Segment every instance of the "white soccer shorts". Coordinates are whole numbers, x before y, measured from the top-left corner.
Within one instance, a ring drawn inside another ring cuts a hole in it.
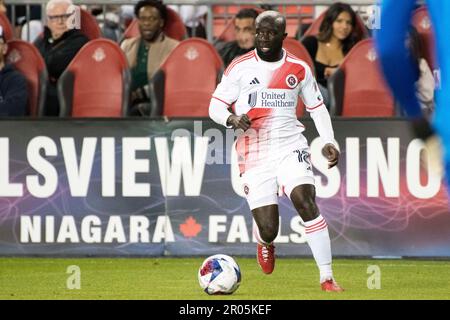
[[[268,205],[278,204],[279,188],[289,197],[292,191],[297,185],[310,184],[314,185],[314,176],[310,159],[310,153],[309,148],[302,148],[297,148],[293,147],[290,151],[284,153],[277,158],[256,167],[254,167],[243,173],[241,178],[244,192],[251,210]]]

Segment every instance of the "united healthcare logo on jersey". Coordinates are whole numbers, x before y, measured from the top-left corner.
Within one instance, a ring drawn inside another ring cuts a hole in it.
[[[296,107],[297,101],[292,98],[287,92],[282,90],[273,89],[271,90],[265,90],[257,91],[253,92],[248,95],[248,107],[253,108],[257,106],[261,108],[277,108]]]

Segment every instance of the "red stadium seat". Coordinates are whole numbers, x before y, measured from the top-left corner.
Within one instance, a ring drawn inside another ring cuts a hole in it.
[[[319,32],[320,26],[326,14],[325,10],[319,17],[314,20],[310,26],[305,32],[302,36],[302,38],[313,35],[317,35]],[[358,38],[368,38],[369,34],[366,28],[364,23],[357,13],[356,18],[357,16],[356,27],[358,35]]]
[[[197,38],[190,38],[181,42],[172,52],[161,67],[159,71],[155,74],[150,83],[152,100],[155,104],[153,115],[161,114],[170,117],[207,117],[209,104],[212,95],[218,82],[218,78],[223,68],[222,60],[210,43],[203,39]]]
[[[214,39],[219,39],[219,38],[227,27],[229,27],[229,22],[233,19],[217,18],[215,17],[213,20],[213,35]]]
[[[283,47],[292,54],[297,57],[304,61],[309,65],[313,72],[314,74],[315,72],[314,67],[314,63],[311,57],[306,49],[300,41],[293,38],[286,38],[283,43]]]
[[[223,5],[214,5],[213,8],[213,14],[216,15],[222,15],[226,14],[235,16],[239,11],[241,9],[249,6],[243,6],[231,5],[227,6]]]
[[[92,14],[87,11],[81,8],[80,13],[80,27],[81,27],[80,31],[90,40],[96,39],[101,37],[102,35],[101,31],[98,25],[98,23],[96,19]]]
[[[283,43],[283,47],[289,52],[298,58],[306,62],[310,67],[313,73],[315,73],[314,69],[314,65],[313,61],[305,47],[298,40],[291,38],[286,38]],[[304,105],[301,99],[298,100],[297,109],[297,116],[299,117],[303,116],[304,112]]]
[[[296,37],[296,36],[301,25],[301,19],[299,18],[294,18],[290,17],[286,19],[286,32],[288,35],[288,37]]]
[[[14,37],[14,36],[13,28],[8,18],[5,14],[0,12],[0,25],[3,29],[4,36],[6,41],[12,40]]]
[[[167,11],[168,15],[167,20],[164,26],[164,33],[168,36],[176,40],[181,41],[186,38],[186,28],[184,25],[182,20],[176,11],[168,7],[167,6]],[[133,20],[125,31],[122,40],[125,39],[139,36],[140,34],[138,25],[138,21],[135,17]]]
[[[220,34],[218,35],[217,40],[218,41],[230,42],[235,40],[234,20],[234,18],[230,20],[228,20],[228,21],[223,28]],[[220,20],[218,20],[222,23],[226,23],[224,19],[223,22]]]
[[[44,107],[46,94],[47,74],[46,66],[44,60],[35,46],[25,41],[19,40],[12,40],[8,42],[8,51],[6,57],[6,61],[11,64],[24,75],[27,81],[28,91],[28,114],[34,117],[42,114]]]
[[[437,67],[435,57],[435,41],[434,32],[432,27],[430,18],[426,7],[422,6],[414,11],[412,19],[412,24],[417,30],[421,39],[423,45],[424,51],[424,57],[427,62],[432,69]]]
[[[81,49],[63,73],[58,81],[58,98],[60,102],[60,116],[85,117],[121,117],[127,115],[128,111],[128,107],[130,86],[130,74],[125,55],[116,43],[108,39],[100,38],[88,43]]]
[[[395,111],[394,100],[387,86],[383,77],[372,39],[365,39],[356,44],[348,54],[336,72],[330,78],[328,82],[328,87],[330,91],[330,113],[334,115],[340,115],[350,117],[380,117],[395,116]]]
[[[299,29],[302,24],[304,15],[312,15],[313,7],[311,6],[289,5],[279,5],[277,11],[285,15],[286,19],[286,31],[289,37],[296,38]]]

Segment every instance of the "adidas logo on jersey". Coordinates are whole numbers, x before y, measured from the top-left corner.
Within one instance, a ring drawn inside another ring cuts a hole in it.
[[[251,84],[260,84],[259,80],[255,77],[250,83]]]

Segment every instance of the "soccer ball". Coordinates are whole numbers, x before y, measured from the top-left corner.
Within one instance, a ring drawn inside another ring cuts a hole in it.
[[[209,257],[204,260],[198,272],[198,278],[200,286],[208,295],[225,294],[231,294],[237,290],[241,281],[241,272],[239,266],[233,258],[229,256],[221,254],[217,254]]]

